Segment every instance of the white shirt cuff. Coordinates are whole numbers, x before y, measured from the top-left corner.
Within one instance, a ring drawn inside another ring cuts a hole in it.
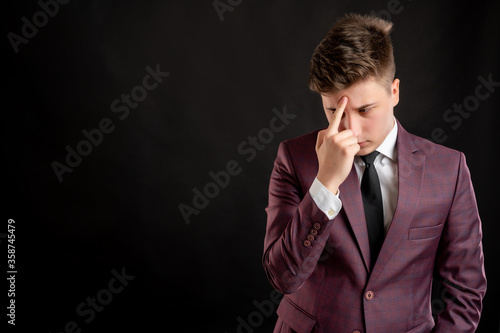
[[[315,178],[309,190],[310,195],[320,210],[324,212],[327,217],[331,220],[335,218],[341,209],[343,204],[339,198],[340,190],[336,195],[332,193],[316,178]]]

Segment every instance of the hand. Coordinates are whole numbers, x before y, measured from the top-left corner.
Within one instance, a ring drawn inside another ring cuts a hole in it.
[[[348,100],[347,97],[343,97],[340,102],[327,129],[318,132],[316,147],[316,151],[318,159],[319,167],[317,178],[330,192],[336,194],[340,185],[344,182],[352,168],[354,157],[359,151],[360,147],[358,144],[358,140],[350,129],[338,132],[340,123]]]

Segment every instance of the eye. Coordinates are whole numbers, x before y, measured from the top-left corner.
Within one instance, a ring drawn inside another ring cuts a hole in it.
[[[330,111],[332,115],[336,112],[336,109],[331,109],[328,111]],[[345,114],[345,112],[343,113],[341,118],[344,118]]]
[[[364,113],[365,113],[373,109],[374,108],[366,108],[364,109],[360,109],[359,112]]]

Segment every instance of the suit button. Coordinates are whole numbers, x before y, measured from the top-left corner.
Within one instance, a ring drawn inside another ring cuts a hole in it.
[[[372,300],[374,297],[374,293],[371,291],[367,291],[365,294],[365,299],[368,300]]]
[[[313,228],[317,230],[319,230],[321,227],[320,223],[317,223],[317,222],[313,224]]]
[[[309,247],[311,244],[312,243],[308,240],[305,240],[303,243],[303,244],[305,247]]]
[[[314,241],[315,237],[312,235],[310,233],[307,237],[307,240],[312,241],[310,242]]]
[[[319,233],[318,232],[317,230],[313,228],[313,229],[310,230],[310,234],[314,236],[315,236]]]

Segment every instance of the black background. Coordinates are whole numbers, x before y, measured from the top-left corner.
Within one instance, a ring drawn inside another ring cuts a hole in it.
[[[401,95],[395,114],[408,131],[429,139],[434,128],[442,128],[447,137],[443,144],[466,153],[483,224],[486,271],[489,283],[478,333],[498,331],[499,318],[498,221],[498,195],[491,189],[499,183],[492,179],[498,142],[498,111],[500,94],[499,87],[455,129],[442,118],[446,110],[474,95],[479,76],[499,82],[499,2],[416,1],[402,0],[398,12],[388,12],[389,1],[241,1],[219,17],[211,1],[72,1],[59,7],[59,12],[15,53],[7,36],[11,32],[21,35],[24,15],[30,22],[41,7],[36,1],[9,1],[2,6],[4,68],[2,78],[3,224],[0,231],[6,234],[8,218],[16,220],[16,327],[18,331],[62,332],[67,322],[76,321],[82,332],[160,331],[205,332],[237,332],[238,318],[259,320],[253,301],[269,300],[272,289],[266,278],[261,263],[265,227],[268,181],[279,142],[314,130],[326,124],[319,97],[307,89],[309,58],[334,21],[346,12],[370,13],[374,11],[394,22],[393,41]],[[88,156],[59,182],[51,165],[55,161],[65,164],[66,146],[74,147],[85,138],[81,131],[96,129],[103,118],[110,118],[115,127]],[[177,206],[182,203],[192,206],[193,188],[202,189],[211,179],[208,173],[223,170],[231,159],[239,162],[241,173],[231,177],[230,183],[186,224]],[[88,324],[75,312],[78,305],[108,286],[113,270],[123,270],[136,277]],[[170,74],[122,121],[111,109],[111,103],[142,83],[147,67],[157,67]],[[268,126],[274,110],[285,109],[296,117],[248,162],[236,147]],[[251,329],[255,332],[271,332],[276,318],[273,314]],[[8,284],[4,284],[2,307],[6,312]],[[5,239],[1,239],[3,251],[7,252]],[[434,296],[434,305],[439,306],[439,296]]]

